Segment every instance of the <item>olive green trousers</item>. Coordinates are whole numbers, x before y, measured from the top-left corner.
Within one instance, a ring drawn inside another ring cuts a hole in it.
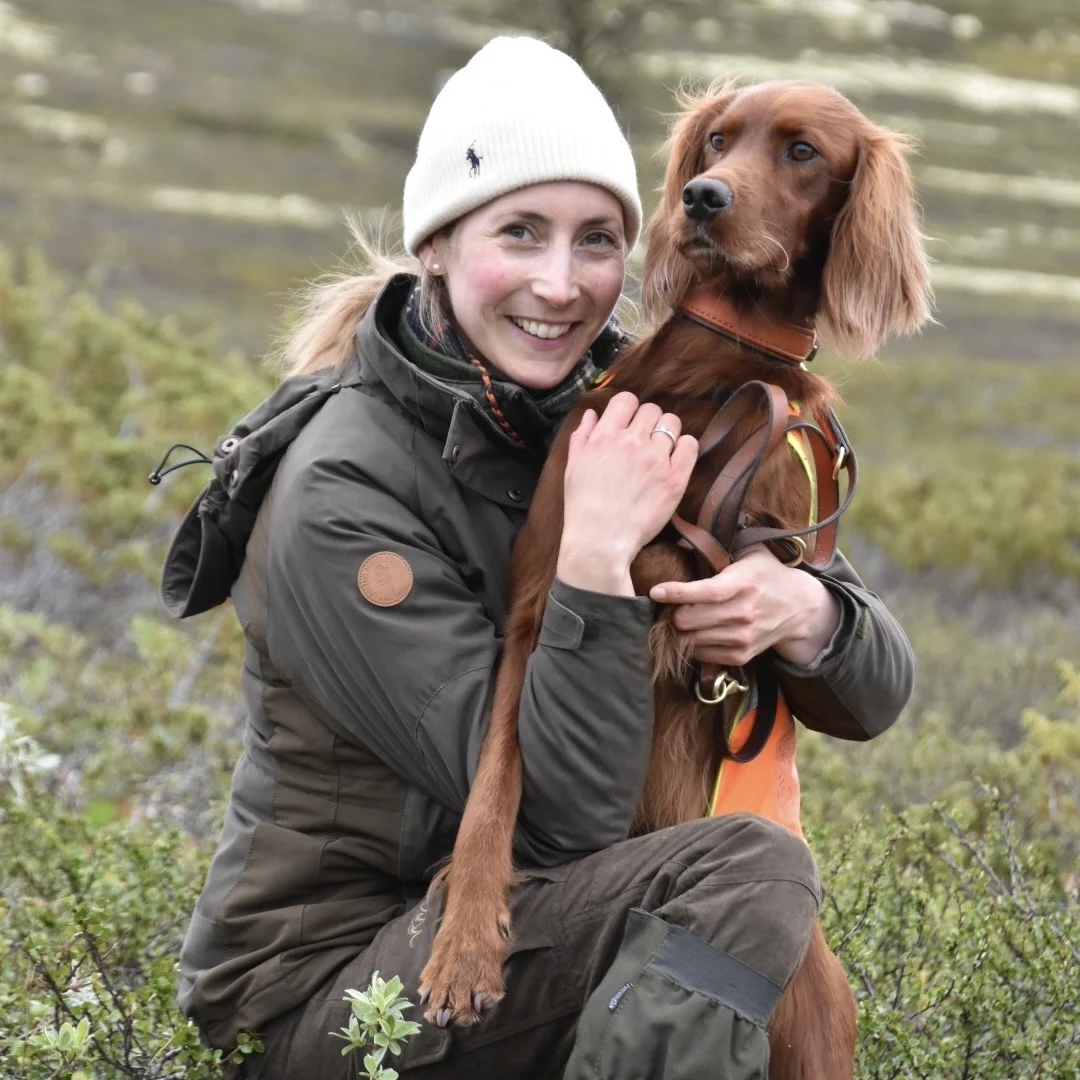
[[[513,895],[514,943],[507,963],[507,995],[477,1026],[445,1030],[425,1022],[398,1057],[385,1060],[406,1080],[544,1080],[660,1080],[707,1077],[711,1080],[766,1080],[769,1050],[763,1027],[804,954],[821,899],[820,879],[807,847],[778,826],[747,814],[693,822],[638,838],[560,867],[533,871]],[[248,1060],[244,1080],[353,1080],[359,1061],[341,1055],[342,1042],[329,1035],[347,1024],[350,1012],[344,990],[365,988],[376,970],[386,979],[399,974],[412,1001],[437,927],[437,915],[423,902],[385,926],[370,945],[349,962],[307,1002],[272,1022],[264,1032],[265,1052]],[[406,1017],[422,1021],[418,1006]]]

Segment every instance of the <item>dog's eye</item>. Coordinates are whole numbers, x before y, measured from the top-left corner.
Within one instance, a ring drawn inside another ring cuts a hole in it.
[[[725,143],[725,137],[723,133],[717,132],[711,134],[709,139],[712,150],[719,153],[723,151]]]
[[[793,160],[799,162],[807,162],[819,156],[819,152],[810,143],[803,141],[796,141],[788,148],[788,156]]]

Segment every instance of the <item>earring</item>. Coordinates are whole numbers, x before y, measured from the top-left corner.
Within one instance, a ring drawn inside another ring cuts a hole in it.
[[[440,265],[437,263],[432,263],[429,269],[431,273],[436,275],[440,273],[441,269]]]

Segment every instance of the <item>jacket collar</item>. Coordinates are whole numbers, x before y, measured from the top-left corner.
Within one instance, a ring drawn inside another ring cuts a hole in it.
[[[442,458],[451,474],[459,483],[500,504],[517,509],[528,508],[544,459],[529,448],[516,448],[506,441],[479,402],[477,384],[442,381],[418,368],[405,357],[394,339],[394,329],[415,279],[410,275],[397,275],[388,281],[357,327],[357,359],[363,383],[371,389],[379,385],[398,407],[410,414],[427,434],[443,442]]]

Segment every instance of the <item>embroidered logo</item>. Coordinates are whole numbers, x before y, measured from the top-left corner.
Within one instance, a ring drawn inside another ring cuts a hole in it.
[[[407,561],[401,556],[393,552],[383,551],[372,555],[363,562],[358,573],[358,587],[364,598],[374,605],[382,607],[390,607],[401,603],[410,593],[413,583],[413,573]]]
[[[633,982],[627,982],[615,993],[609,1001],[608,1007],[610,1012],[614,1012],[628,993],[633,989]]]
[[[479,176],[481,164],[483,157],[476,152],[475,147],[475,140],[468,148],[466,152],[466,159],[470,167],[469,172],[469,177],[475,177]]]
[[[422,931],[426,920],[426,916],[428,909],[428,902],[426,897],[419,906],[416,912],[410,921],[407,930],[409,937],[409,948],[413,947],[416,939]]]

